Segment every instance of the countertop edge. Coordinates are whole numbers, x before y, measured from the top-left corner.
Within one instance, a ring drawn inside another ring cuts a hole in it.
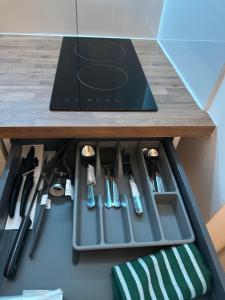
[[[0,137],[3,138],[137,138],[160,137],[174,137],[178,136],[183,137],[206,137],[211,135],[215,128],[214,124],[206,126],[197,125],[191,126],[190,125],[184,126],[146,126],[142,127],[140,126],[118,127],[77,127],[57,127],[53,126],[34,127],[0,127]]]

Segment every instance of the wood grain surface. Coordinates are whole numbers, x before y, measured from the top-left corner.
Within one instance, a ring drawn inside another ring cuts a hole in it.
[[[198,107],[192,98],[179,77],[156,41],[135,40],[133,43],[158,106],[159,112],[49,112],[49,106],[55,73],[62,39],[58,37],[10,36],[0,36],[0,138],[26,138],[83,137],[87,138],[95,137],[112,138],[119,137],[123,138],[142,137],[195,136],[206,136],[211,134],[214,128],[214,124],[207,114]]]

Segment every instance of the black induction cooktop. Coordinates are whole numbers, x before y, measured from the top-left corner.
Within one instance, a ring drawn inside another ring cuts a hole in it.
[[[65,37],[63,39],[57,69],[52,94],[50,106],[50,110],[69,111],[157,111],[157,107],[149,86],[131,41],[126,39],[92,38],[81,38]]]

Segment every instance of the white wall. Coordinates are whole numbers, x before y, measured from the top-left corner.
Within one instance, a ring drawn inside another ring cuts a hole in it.
[[[212,90],[223,65],[225,62],[225,42],[198,41],[172,40],[161,40],[160,43],[164,50],[170,59],[180,75],[193,97],[202,109],[206,107]]]
[[[225,204],[225,77],[208,112],[215,122],[217,126],[217,128],[211,137],[199,139],[182,139],[177,149],[182,162],[186,171],[195,194],[204,217],[206,221],[221,207]]]
[[[31,33],[40,34],[58,34],[73,35],[77,33],[76,26],[76,9],[75,0],[0,0],[0,33],[22,33],[33,34]]]
[[[192,95],[201,108],[206,108],[210,94],[223,65],[225,61],[225,0],[191,0],[187,1],[173,0],[167,0],[164,9],[158,39],[171,61],[174,65]]]
[[[225,22],[225,4],[224,0],[191,0],[187,1],[181,0],[167,0],[166,3],[163,17],[163,21],[161,27],[158,38],[160,39],[164,39],[200,41],[225,41],[225,32],[224,28]]]
[[[164,4],[164,0],[78,0],[78,30],[80,35],[97,36],[127,37],[136,38],[156,39],[158,32],[162,10]]]
[[[77,35],[77,29],[80,36],[103,36],[156,39],[157,37],[164,0],[0,0],[0,33],[23,33],[73,35]],[[77,14],[78,20],[75,19]]]

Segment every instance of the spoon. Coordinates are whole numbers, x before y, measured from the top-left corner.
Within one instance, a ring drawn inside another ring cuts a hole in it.
[[[86,162],[92,162],[95,157],[96,154],[95,151],[94,147],[90,145],[86,145],[82,147],[81,151],[81,155]]]
[[[94,186],[96,183],[95,175],[95,171],[94,166],[93,166],[96,155],[96,153],[94,147],[90,145],[86,145],[82,147],[81,151],[81,155],[84,162],[87,163],[87,201],[86,203],[88,208],[94,208],[96,204],[94,192]]]
[[[164,187],[161,176],[158,169],[157,162],[159,155],[159,151],[155,148],[143,148],[142,150],[145,157],[149,159],[150,160],[149,165],[149,166],[151,170],[151,179],[153,186],[154,193],[155,192],[162,192],[164,191]]]

